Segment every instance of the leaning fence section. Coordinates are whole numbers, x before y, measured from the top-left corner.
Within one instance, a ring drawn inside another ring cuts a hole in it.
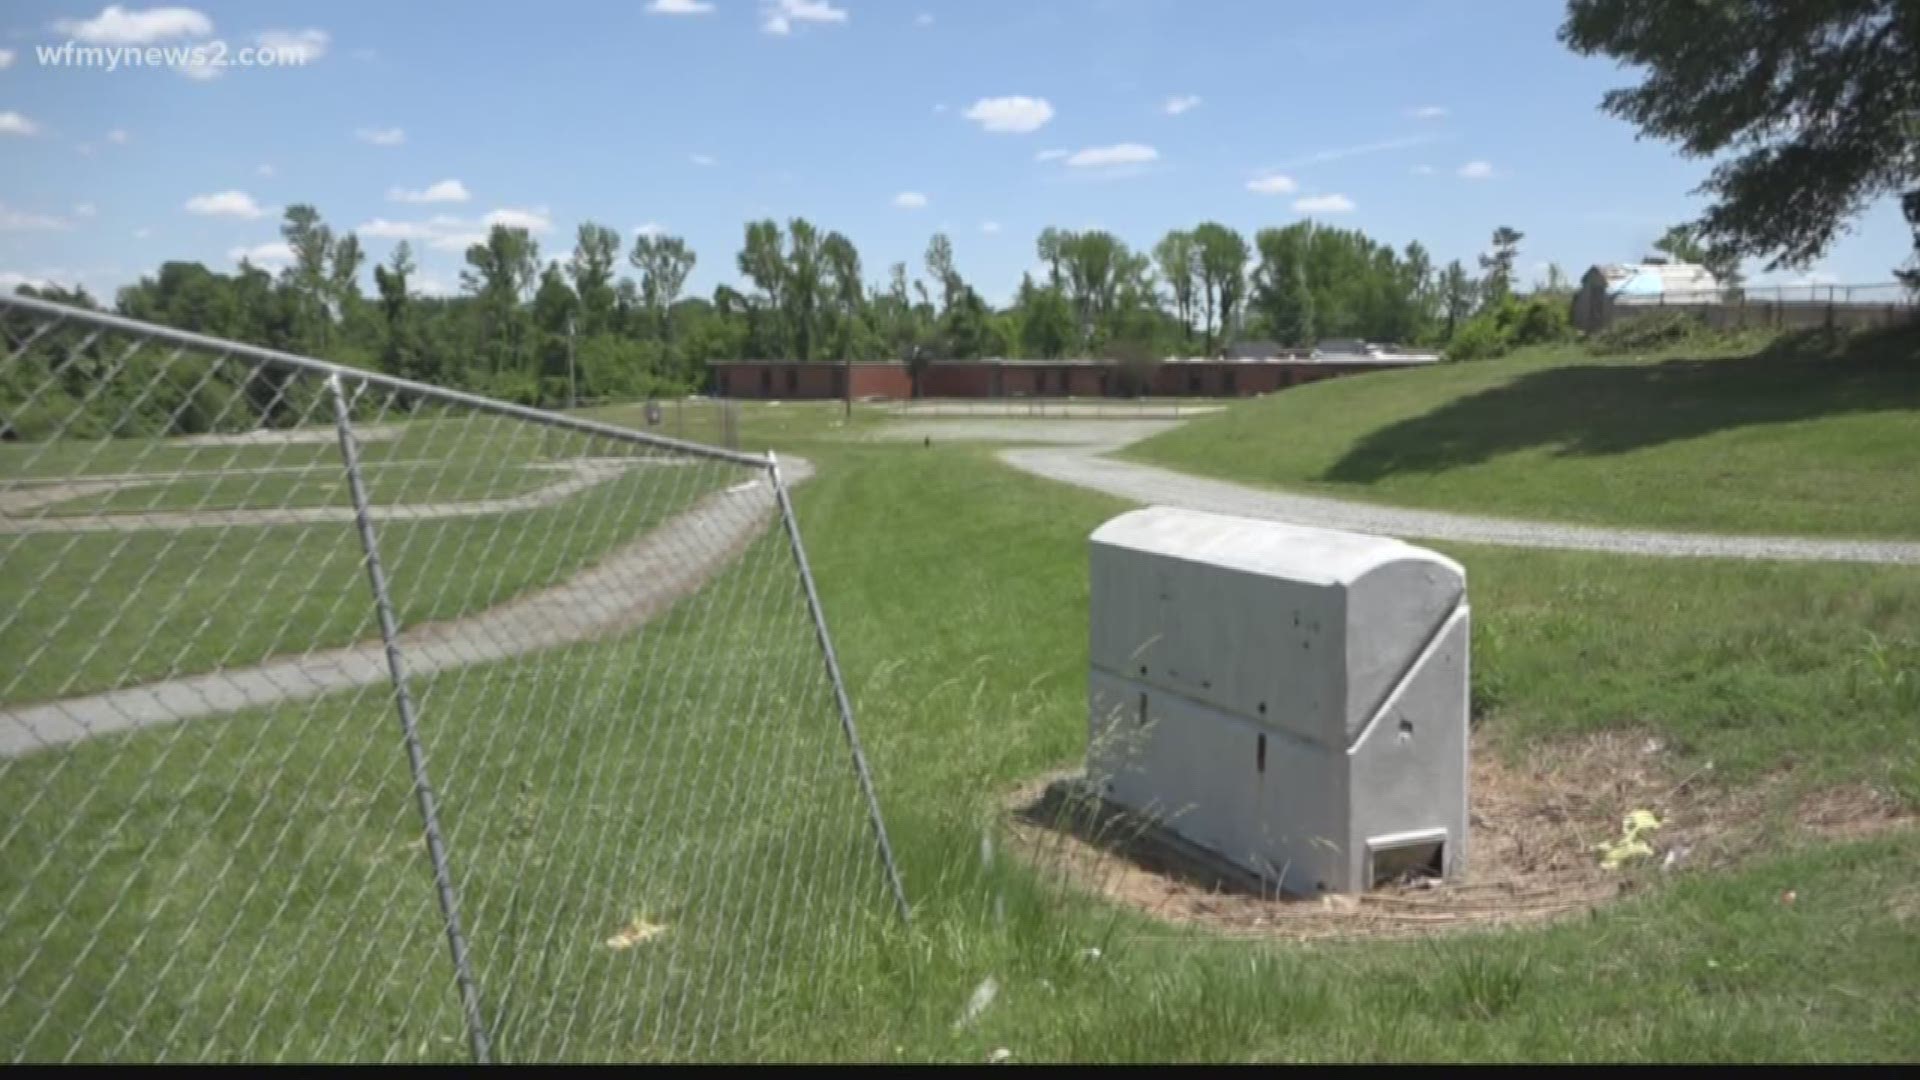
[[[0,909],[0,1052],[17,1060],[438,1059],[669,1059],[778,1056],[903,901],[785,486],[806,470],[764,458],[553,415],[93,313],[8,297],[0,303]]]

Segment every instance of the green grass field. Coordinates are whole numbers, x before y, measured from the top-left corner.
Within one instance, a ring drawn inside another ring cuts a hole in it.
[[[1011,789],[1083,752],[1087,533],[1124,504],[1011,472],[980,447],[850,443],[831,409],[748,409],[742,445],[776,442],[820,468],[795,497],[917,917],[911,930],[893,924],[876,884],[830,712],[814,685],[772,736],[725,721],[765,710],[726,693],[680,699],[640,671],[673,673],[689,687],[722,686],[736,656],[759,649],[801,672],[812,647],[796,607],[741,602],[780,581],[781,538],[768,536],[706,591],[645,632],[416,680],[480,970],[505,1057],[676,1054],[686,1030],[634,1019],[745,1011],[742,1030],[700,1032],[710,1053],[782,1057],[979,1061],[1003,1047],[1017,1060],[1898,1059],[1920,1055],[1920,836],[1913,830],[1816,846],[1786,829],[1740,867],[1644,878],[1639,895],[1574,923],[1414,942],[1267,943],[1175,930],[1072,890],[999,850],[1001,804]],[[368,693],[95,742],[0,768],[0,800],[13,822],[0,859],[6,895],[45,860],[31,903],[0,924],[0,956],[26,989],[0,1004],[0,1037],[32,1056],[60,1053],[73,1030],[112,1055],[460,1057],[460,1029],[386,702]],[[1920,578],[1911,569],[1643,559],[1454,545],[1475,602],[1474,712],[1482,747],[1524,765],[1583,733],[1620,729],[1664,739],[1683,774],[1712,761],[1711,784],[1781,783],[1780,815],[1806,792],[1864,783],[1920,801]],[[629,913],[669,925],[658,945],[610,955],[600,940]],[[742,776],[747,810],[715,820],[692,815],[712,776]],[[740,941],[773,942],[784,978],[754,981]],[[591,544],[545,561],[500,564],[529,578],[590,556]],[[955,1023],[987,979],[998,995],[971,1023]],[[1304,396],[1401,379],[1387,374],[1312,387]],[[823,856],[786,858],[794,828]],[[258,646],[255,626],[238,625],[227,639]],[[152,626],[115,645],[122,661]],[[626,753],[642,738],[671,752]]]
[[[0,654],[21,659],[0,677],[0,703],[21,703],[102,690],[358,642],[376,634],[357,534],[350,517],[318,522],[225,525],[122,532],[0,534],[7,572],[0,580]],[[403,624],[458,617],[563,579],[706,494],[749,475],[740,466],[691,458],[667,465],[614,441],[480,419],[426,421],[366,447],[369,498],[376,507],[514,498],[569,478],[548,468],[584,459],[632,460],[625,471],[552,502],[500,513],[381,523],[381,546]],[[167,477],[178,471],[196,474],[189,479],[132,486],[44,507],[49,520],[85,514],[352,506],[335,448],[327,444],[191,448],[169,442],[127,441],[7,448],[28,476],[47,477],[57,465],[93,474]]]
[[[1906,331],[1830,341],[1818,335],[1793,336],[1704,356],[1695,351],[1635,357],[1594,357],[1579,346],[1524,350],[1509,357],[1327,381],[1244,403],[1129,448],[1124,455],[1198,474],[1376,502],[1575,522],[1734,533],[1920,537],[1920,500],[1912,496],[1920,426],[1920,334]]]

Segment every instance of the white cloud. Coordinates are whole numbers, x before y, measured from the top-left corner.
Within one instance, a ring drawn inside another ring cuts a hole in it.
[[[241,246],[228,249],[228,257],[236,263],[244,260],[261,267],[284,265],[292,261],[292,251],[285,241],[274,241],[248,247]]]
[[[355,136],[361,140],[377,146],[396,146],[405,143],[405,134],[402,128],[394,127],[385,129],[369,129],[365,128],[357,130]]]
[[[1435,170],[1430,164],[1422,164],[1414,167],[1412,171],[1415,175],[1428,176],[1434,174]]]
[[[431,273],[419,272],[409,279],[409,291],[415,295],[426,297],[449,297],[457,295],[459,291],[455,285]]]
[[[325,55],[330,44],[330,35],[325,31],[312,28],[297,30],[268,30],[260,32],[255,39],[258,46],[273,53],[276,61],[283,66],[314,63]]]
[[[996,234],[1002,232],[1002,226],[997,221],[983,221],[980,226],[980,232],[988,234]]]
[[[1046,162],[1064,159],[1068,156],[1069,151],[1062,149],[1047,149],[1037,153],[1034,160],[1038,162]]]
[[[1286,194],[1297,190],[1297,183],[1290,176],[1274,173],[1254,178],[1246,183],[1247,190],[1258,194],[1269,195]]]
[[[1066,157],[1066,164],[1071,167],[1084,168],[1100,168],[1148,163],[1158,159],[1158,152],[1153,147],[1135,143],[1123,143],[1110,146],[1085,148]]]
[[[716,165],[718,161],[713,157],[703,153],[696,153],[689,154],[689,160],[694,164],[699,166],[708,167]]]
[[[0,232],[58,230],[68,228],[70,223],[56,216],[32,213],[13,209],[0,203]]]
[[[1319,164],[1347,158],[1385,152],[1441,141],[1447,137],[1440,134],[1424,134],[1320,151],[1275,167],[1279,169],[1297,168],[1306,165]]]
[[[506,208],[493,210],[483,217],[481,224],[489,228],[498,225],[525,230],[532,234],[541,234],[550,230],[552,226],[549,210],[544,207],[530,209]]]
[[[893,207],[905,209],[921,209],[928,205],[928,197],[921,193],[912,191],[903,191],[895,196],[892,201]]]
[[[109,5],[96,18],[83,20],[60,20],[53,24],[55,29],[81,42],[105,45],[144,45],[176,37],[204,37],[212,32],[213,24],[207,16],[194,9],[182,7],[163,7],[132,11],[117,5]]]
[[[706,0],[653,0],[646,9],[647,13],[670,15],[693,15],[711,13],[714,9],[714,5]]]
[[[11,67],[16,58],[16,52],[11,49],[0,48],[0,70],[4,70]]]
[[[148,227],[142,227],[134,230],[132,234],[135,239],[146,239],[152,236],[153,230]]]
[[[1353,211],[1356,207],[1352,200],[1341,194],[1322,195],[1306,197],[1296,200],[1293,205],[1294,210],[1301,213],[1344,213]]]
[[[963,115],[968,119],[978,122],[986,132],[1029,133],[1045,125],[1054,115],[1054,109],[1046,99],[1015,95],[977,100]]]
[[[544,207],[530,209],[508,208],[496,209],[475,220],[447,214],[437,214],[425,220],[394,220],[377,217],[361,224],[354,231],[365,238],[422,243],[435,251],[463,252],[473,244],[485,243],[490,230],[494,225],[523,229],[532,234],[544,234],[552,229],[550,211]]]
[[[473,245],[486,243],[488,236],[486,232],[468,231],[464,232],[448,233],[435,236],[428,241],[428,246],[437,251],[463,252]]]
[[[437,234],[428,223],[415,222],[393,221],[382,218],[375,218],[359,226],[355,231],[360,235],[372,238],[398,240],[426,240]]]
[[[223,76],[225,69],[205,59],[197,62],[190,58],[187,62],[177,65],[173,69],[181,76],[190,80],[205,82],[216,80]]]
[[[96,205],[90,202],[77,203],[73,208],[73,212],[74,216],[82,218],[90,218],[97,215],[97,209]]]
[[[471,195],[459,179],[448,179],[434,183],[423,189],[406,189],[397,186],[389,189],[387,197],[390,201],[416,203],[467,202]]]
[[[935,20],[933,14],[924,12],[916,16],[915,22],[916,26],[925,27],[933,25]]]
[[[273,177],[276,172],[275,167],[271,164],[263,163],[257,167],[256,171],[259,176],[269,178]]]
[[[1162,111],[1168,116],[1178,116],[1200,105],[1202,100],[1199,96],[1189,94],[1170,97],[1162,106]]]
[[[129,134],[123,129],[115,129],[108,132],[106,137],[108,141],[118,145],[125,145],[129,140]]]
[[[39,129],[36,123],[16,111],[0,112],[0,135],[7,135],[30,136],[36,134]]]
[[[786,35],[791,32],[795,23],[844,23],[848,21],[848,13],[846,9],[833,6],[828,0],[773,0],[762,7],[762,28],[765,32],[778,35]]]
[[[1490,162],[1483,160],[1474,160],[1464,164],[1457,170],[1457,174],[1462,178],[1473,180],[1490,179],[1496,174]]]
[[[196,196],[187,201],[184,208],[192,213],[215,216],[229,216],[250,219],[261,217],[266,211],[259,206],[249,194],[238,190],[229,190],[213,194]]]
[[[655,221],[649,221],[634,229],[634,236],[655,237],[664,235],[665,231],[664,227]]]
[[[1444,118],[1449,114],[1449,110],[1443,106],[1433,105],[1427,105],[1408,110],[1407,115],[1415,119],[1432,120]]]

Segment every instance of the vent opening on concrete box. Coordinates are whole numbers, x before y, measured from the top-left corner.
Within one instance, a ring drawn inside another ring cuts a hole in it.
[[[1444,876],[1446,839],[1444,830],[1373,839],[1368,842],[1369,855],[1368,888],[1376,888],[1418,878],[1440,878]]]

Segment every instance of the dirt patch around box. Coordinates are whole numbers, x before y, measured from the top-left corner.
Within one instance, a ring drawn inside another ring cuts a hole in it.
[[[1823,839],[1853,839],[1915,824],[1916,816],[1891,796],[1860,784],[1796,797],[1787,774],[1736,787],[1717,784],[1710,765],[1677,768],[1661,741],[1642,734],[1609,733],[1533,752],[1518,766],[1489,751],[1473,754],[1468,871],[1458,882],[1415,880],[1361,894],[1301,898],[1276,896],[1220,859],[1137,817],[1087,796],[1075,774],[1058,773],[1023,785],[1009,800],[1011,845],[1019,856],[1077,888],[1108,897],[1168,923],[1243,935],[1303,939],[1342,937],[1408,937],[1476,928],[1537,923],[1583,913],[1670,875],[1726,865],[1784,833]],[[1642,809],[1654,812],[1662,826],[1645,837],[1653,851],[1615,870],[1602,867],[1599,845],[1620,838],[1624,815]]]

